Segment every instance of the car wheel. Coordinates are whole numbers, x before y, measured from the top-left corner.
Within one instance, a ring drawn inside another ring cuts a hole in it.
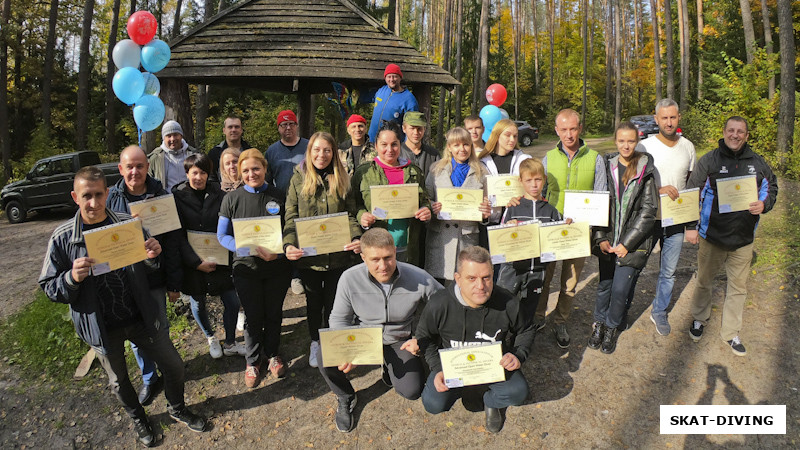
[[[531,137],[528,135],[524,135],[521,141],[524,147],[527,147],[531,145],[532,141]]]
[[[26,220],[27,212],[18,201],[9,201],[6,206],[5,210],[8,222],[13,224],[20,223]]]

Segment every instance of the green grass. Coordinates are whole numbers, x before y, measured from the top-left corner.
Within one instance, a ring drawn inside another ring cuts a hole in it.
[[[753,269],[761,271],[777,269],[781,272],[786,271],[793,275],[798,273],[798,265],[800,265],[800,224],[797,220],[800,215],[800,203],[795,202],[794,195],[797,189],[797,182],[786,181],[781,187],[785,190],[779,190],[777,202],[773,210],[761,217],[756,236],[763,244],[756,244],[757,257]]]

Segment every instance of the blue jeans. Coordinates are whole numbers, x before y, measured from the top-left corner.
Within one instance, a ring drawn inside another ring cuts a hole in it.
[[[631,298],[640,270],[632,267],[616,265],[617,257],[609,259],[603,258],[599,259],[599,273],[598,294],[595,305],[594,316],[595,322],[603,323],[610,328],[616,328],[621,322],[623,317],[626,312],[628,299]]]
[[[225,342],[232,345],[235,341],[235,330],[240,304],[239,299],[234,289],[229,289],[221,293],[220,296],[224,306],[223,319],[223,324],[225,332]],[[190,296],[191,311],[196,322],[206,337],[211,337],[215,334],[210,323],[206,307],[207,296],[204,294],[200,296]]]
[[[157,367],[156,362],[151,358],[132,341],[130,346],[142,374],[143,384],[148,385],[154,384],[158,379],[158,375],[156,371]],[[164,322],[168,323],[166,319],[166,287],[150,289],[150,295],[155,298],[159,305],[164,318]]]
[[[660,267],[655,298],[652,304],[652,315],[657,316],[662,315],[666,316],[666,312],[671,300],[673,288],[675,281],[675,274],[681,251],[684,238],[684,232],[674,234],[668,237],[662,232],[660,238],[661,242],[660,263]]]
[[[452,388],[444,392],[438,392],[434,386],[435,372],[430,373],[422,393],[422,402],[425,409],[428,413],[437,414],[450,410],[455,402],[464,395],[466,389],[488,389],[483,395],[484,406],[491,408],[505,408],[509,406],[520,406],[528,396],[529,388],[527,381],[519,369],[511,372],[506,371],[506,381],[498,382],[483,386],[472,386],[461,388]]]

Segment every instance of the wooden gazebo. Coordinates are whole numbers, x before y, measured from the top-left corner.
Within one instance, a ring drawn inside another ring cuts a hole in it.
[[[311,95],[332,92],[332,82],[339,82],[350,88],[365,89],[382,85],[384,67],[390,63],[399,64],[404,74],[404,84],[411,87],[423,112],[430,116],[431,85],[455,86],[459,83],[449,73],[420,53],[412,46],[391,32],[349,0],[245,0],[226,9],[170,43],[172,54],[169,65],[157,74],[165,86],[163,97],[168,109],[167,116],[183,123],[191,124],[191,113],[188,109],[188,84],[228,85],[280,92],[296,92],[298,99],[298,111],[301,135],[308,136],[313,130],[313,115],[311,111]]]

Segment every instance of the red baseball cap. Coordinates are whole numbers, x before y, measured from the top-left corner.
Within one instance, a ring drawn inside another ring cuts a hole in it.
[[[384,79],[387,75],[391,74],[395,74],[401,77],[402,79],[403,75],[398,65],[393,63],[387,65],[384,72]]]
[[[365,124],[367,123],[366,119],[362,116],[357,114],[352,114],[348,119],[346,125],[348,127],[353,123],[355,123],[360,122]]]
[[[278,126],[285,122],[291,122],[298,123],[297,118],[294,112],[290,110],[283,110],[278,114],[277,123]]]

